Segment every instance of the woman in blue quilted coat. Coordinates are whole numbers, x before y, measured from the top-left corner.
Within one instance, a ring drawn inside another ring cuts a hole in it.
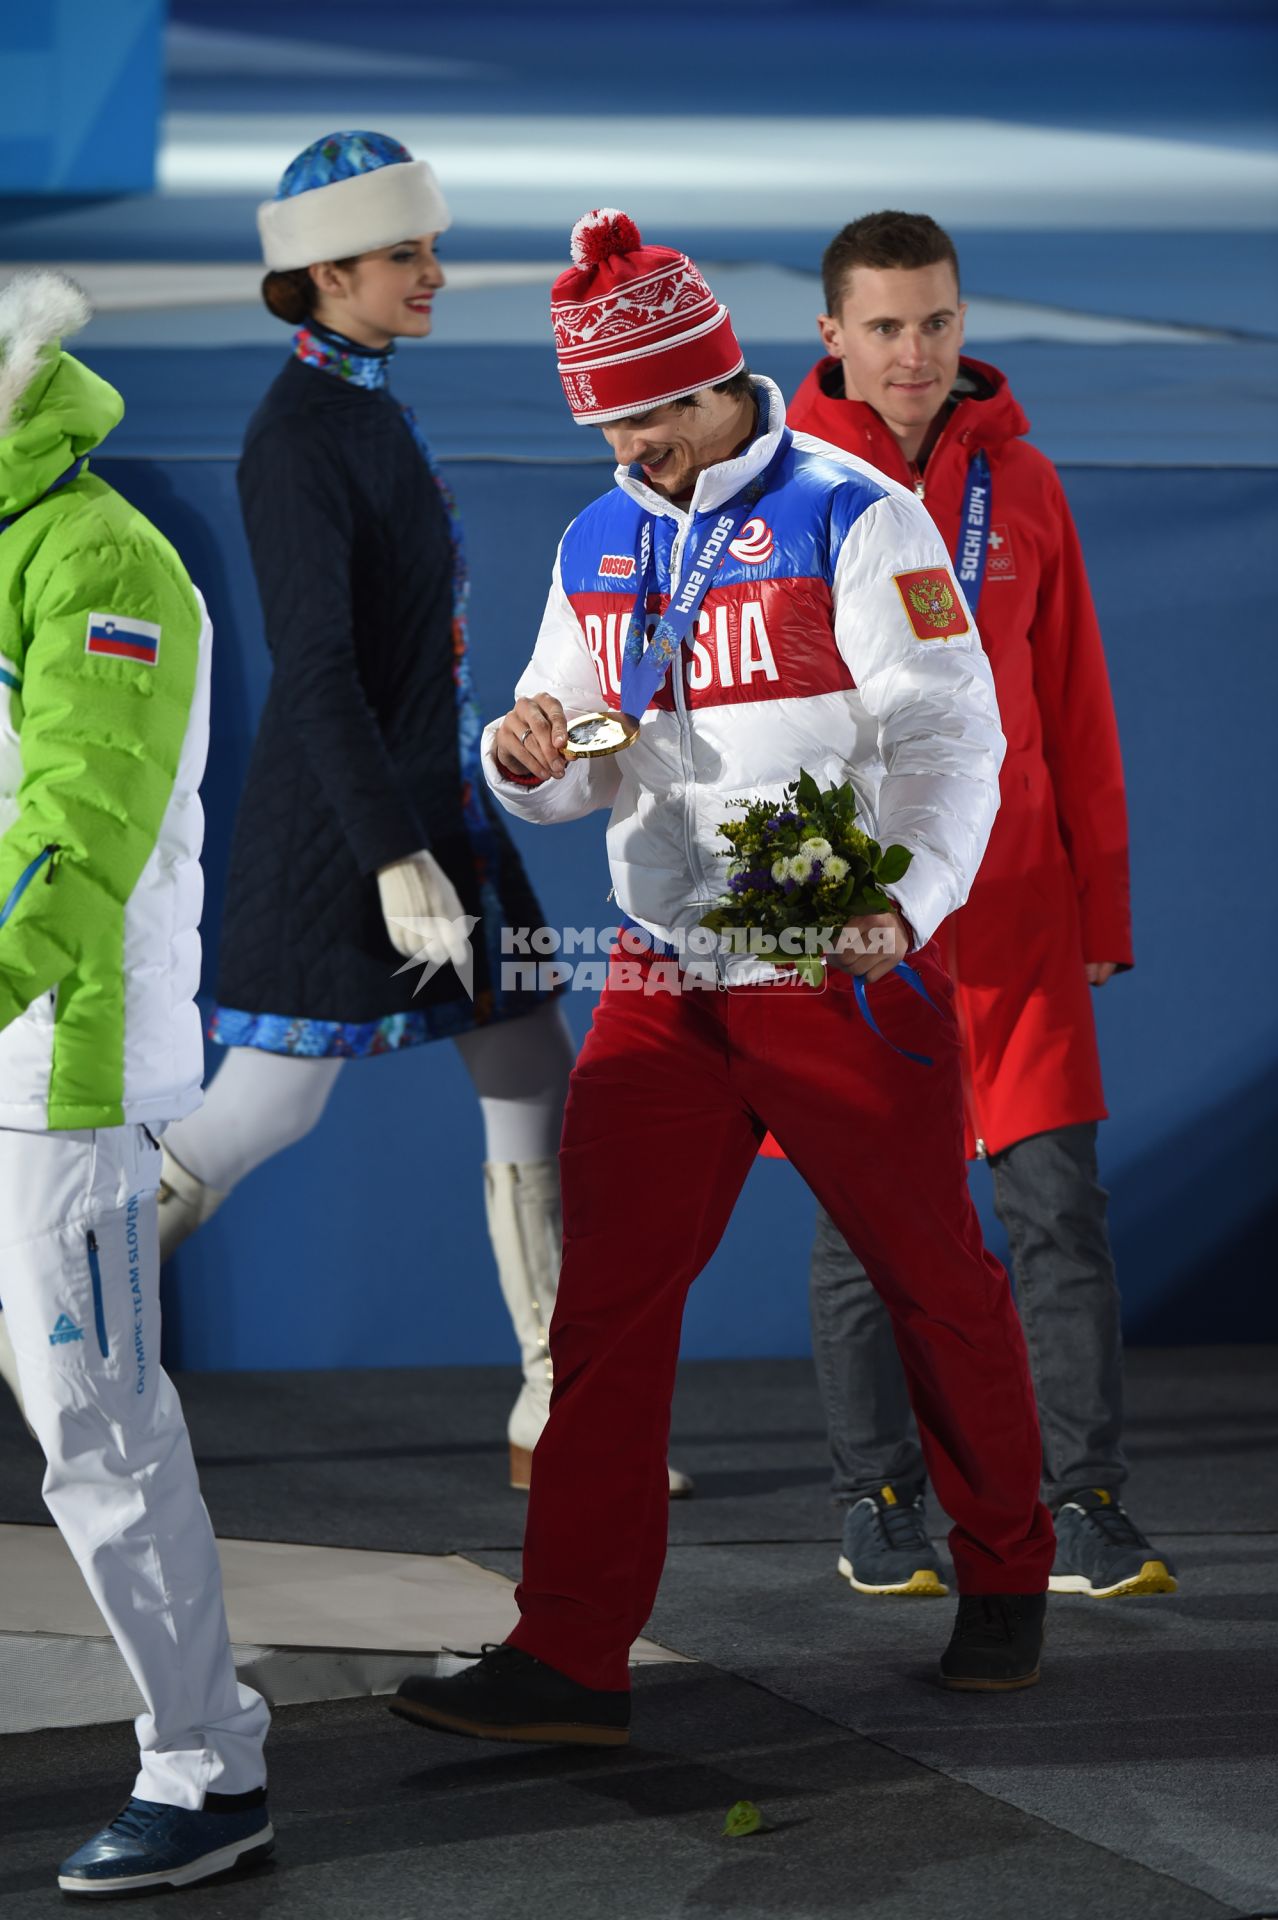
[[[488,1222],[501,1285],[522,1350],[525,1380],[509,1422],[512,1484],[524,1486],[549,1402],[548,1326],[558,1280],[561,1219],[556,1156],[572,1045],[559,1005],[542,994],[504,989],[498,955],[502,926],[538,927],[544,918],[478,769],[480,730],[466,655],[467,570],[462,533],[450,492],[412,415],[387,386],[396,337],[425,338],[443,276],[434,249],[450,215],[431,168],[382,133],[328,135],[296,158],[259,214],[268,308],[297,327],[291,355],[250,422],[237,479],[274,668],[232,843],[211,1037],[228,1049],[202,1110],[168,1132],[159,1218],[165,1256],[202,1223],[249,1171],[314,1128],[346,1063],[446,1038],[458,1048],[484,1111]]]

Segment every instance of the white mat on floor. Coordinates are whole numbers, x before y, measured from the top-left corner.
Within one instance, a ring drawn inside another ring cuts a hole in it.
[[[512,1582],[457,1555],[425,1556],[230,1539],[220,1543],[229,1624],[239,1673],[276,1705],[392,1691],[406,1672],[451,1662],[446,1650],[504,1640],[517,1619]],[[120,1720],[138,1712],[142,1703],[59,1534],[50,1527],[0,1525],[0,1732]],[[682,1656],[642,1639],[632,1649],[632,1663],[679,1660]]]

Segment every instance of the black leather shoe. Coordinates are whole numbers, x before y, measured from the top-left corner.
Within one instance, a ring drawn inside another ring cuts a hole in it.
[[[1025,1688],[1038,1682],[1046,1606],[1046,1595],[961,1595],[952,1638],[941,1660],[942,1685],[952,1689],[993,1691]]]
[[[472,1666],[450,1676],[413,1675],[406,1678],[387,1705],[395,1715],[438,1729],[486,1739],[524,1742],[619,1746],[629,1743],[630,1692],[592,1689],[579,1684],[523,1650],[509,1645],[485,1644]]]

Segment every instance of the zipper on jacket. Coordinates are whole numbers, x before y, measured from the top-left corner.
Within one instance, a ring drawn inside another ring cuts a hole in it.
[[[62,850],[58,843],[50,843],[31,861],[15,883],[0,912],[0,928],[7,922],[27,888],[42,868],[47,866],[46,883],[52,882],[55,860]]]
[[[109,1347],[105,1321],[100,1262],[100,1251],[95,1232],[90,1228],[86,1238],[87,1254],[91,1280],[96,1331],[100,1351],[103,1357],[109,1357]]]

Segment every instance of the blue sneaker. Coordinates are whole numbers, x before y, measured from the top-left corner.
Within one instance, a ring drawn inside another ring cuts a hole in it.
[[[1055,1516],[1057,1551],[1048,1585],[1056,1593],[1082,1593],[1094,1598],[1177,1592],[1174,1563],[1148,1541],[1110,1490],[1089,1487],[1068,1493]]]
[[[62,1863],[58,1879],[59,1889],[68,1894],[106,1895],[166,1886],[184,1886],[268,1855],[275,1847],[265,1788],[239,1795],[207,1794],[203,1810],[195,1811],[133,1797],[115,1819]]]
[[[845,1512],[841,1555],[837,1564],[839,1573],[859,1592],[874,1595],[908,1595],[943,1598],[949,1591],[941,1579],[939,1561],[925,1530],[923,1493],[900,1492],[887,1484],[876,1493],[859,1500]]]

